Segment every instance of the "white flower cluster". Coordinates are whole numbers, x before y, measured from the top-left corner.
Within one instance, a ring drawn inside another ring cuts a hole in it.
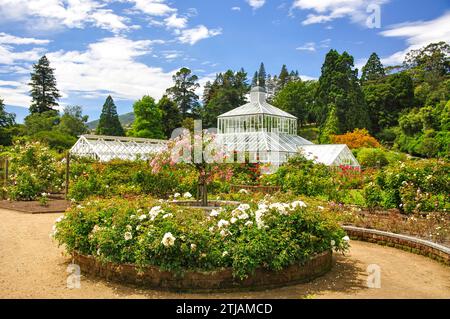
[[[174,245],[176,239],[172,234],[171,232],[167,232],[163,237],[162,241],[160,242],[166,247],[170,247]]]

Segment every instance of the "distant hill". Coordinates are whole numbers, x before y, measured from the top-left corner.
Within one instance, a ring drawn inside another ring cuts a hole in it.
[[[129,127],[133,123],[135,118],[134,113],[135,112],[130,112],[120,115],[119,114],[119,119],[123,127]],[[95,121],[88,122],[87,125],[89,129],[94,130],[98,126],[99,120],[93,120]]]

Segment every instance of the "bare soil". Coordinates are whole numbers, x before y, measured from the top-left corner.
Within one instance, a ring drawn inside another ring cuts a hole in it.
[[[123,285],[96,278],[81,277],[81,287],[77,289],[67,289],[67,266],[70,260],[49,236],[54,220],[62,214],[42,214],[30,215],[4,209],[0,209],[0,298],[296,298],[450,298],[450,268],[425,257],[387,247],[352,240],[350,252],[345,256],[336,254],[334,267],[329,273],[309,283],[264,291],[252,292],[203,294],[193,294],[158,291]],[[366,270],[369,264],[378,264],[381,269],[381,288],[367,288],[368,274]]]
[[[16,201],[0,200],[0,209],[6,209],[19,211],[25,213],[35,214],[64,212],[70,205],[70,202],[64,199],[50,199],[47,206],[43,206],[37,201]]]

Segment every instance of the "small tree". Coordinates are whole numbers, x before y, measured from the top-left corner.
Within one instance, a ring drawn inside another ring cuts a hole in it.
[[[129,133],[130,136],[145,138],[153,138],[160,139],[164,138],[163,127],[163,114],[156,104],[153,98],[149,96],[144,96],[143,98],[135,102],[133,106],[135,116],[135,120]]]
[[[121,124],[117,113],[117,109],[111,96],[108,96],[103,106],[102,111],[100,118],[98,128],[97,126],[96,134],[100,135],[123,136],[125,135],[124,130]]]
[[[152,173],[157,174],[162,170],[169,167],[173,167],[181,163],[190,165],[198,171],[198,182],[199,196],[202,206],[208,206],[207,191],[207,185],[213,181],[220,178],[229,180],[232,175],[232,169],[225,164],[227,156],[219,145],[217,145],[215,135],[207,133],[207,130],[197,134],[192,138],[189,130],[184,130],[183,134],[176,138],[170,141],[166,150],[155,155],[150,164],[152,168]]]
[[[30,108],[30,113],[41,113],[52,110],[58,105],[57,101],[61,96],[56,86],[56,79],[53,73],[54,69],[50,67],[50,63],[45,55],[39,59],[38,63],[33,65],[33,71],[31,74],[31,82],[28,84],[32,87],[30,93],[32,98],[32,102]]]
[[[198,77],[191,74],[191,70],[187,68],[182,68],[173,76],[174,86],[167,89],[166,92],[177,105],[181,112],[184,118],[187,114],[189,112],[197,106],[199,97],[195,92],[200,86],[197,82],[198,82]]]

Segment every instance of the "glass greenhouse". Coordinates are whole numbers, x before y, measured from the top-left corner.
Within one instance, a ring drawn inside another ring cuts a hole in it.
[[[218,137],[228,151],[234,151],[245,152],[253,162],[274,163],[283,163],[291,156],[303,152],[306,157],[329,166],[346,165],[359,167],[359,163],[345,144],[333,145],[317,145],[297,135],[297,118],[290,114],[271,105],[266,102],[266,93],[262,87],[252,87],[250,94],[250,102],[223,114],[218,117]]]
[[[113,159],[133,160],[140,159],[146,160],[150,154],[158,152],[165,149],[168,141],[162,140],[139,138],[93,135],[81,135],[70,151],[71,155],[82,157],[90,157],[102,161],[109,161]]]

